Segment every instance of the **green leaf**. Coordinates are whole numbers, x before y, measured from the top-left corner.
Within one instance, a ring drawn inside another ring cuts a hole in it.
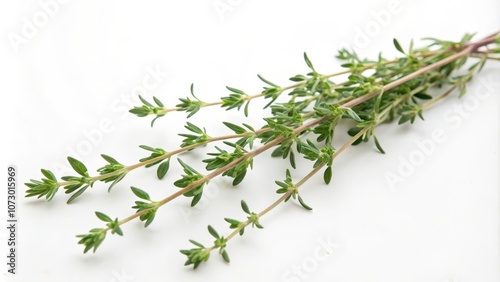
[[[101,157],[107,161],[108,163],[113,164],[119,164],[119,162],[115,159],[107,155],[103,154],[101,154]]]
[[[289,158],[290,164],[293,169],[296,169],[296,166],[295,155],[291,149],[290,151]]]
[[[398,122],[398,125],[400,125],[406,122],[411,119],[412,119],[412,116],[410,115],[402,115]]]
[[[271,157],[278,157],[282,156],[284,152],[283,153],[284,148],[283,147],[279,147],[277,148],[271,153]]]
[[[226,86],[227,89],[232,92],[239,94],[245,94],[245,92],[239,89],[237,89],[232,87]]]
[[[397,40],[397,39],[394,38],[393,41],[394,45],[398,51],[404,54],[405,54],[405,53],[401,46]]]
[[[353,137],[359,133],[362,129],[363,128],[354,127],[352,129],[351,127],[348,131],[348,135],[352,137]]]
[[[350,108],[346,108],[345,111],[350,117],[356,121],[360,122],[364,121]]]
[[[385,152],[381,146],[378,140],[375,135],[373,135],[374,141],[377,148],[382,154],[385,154]]]
[[[244,109],[244,113],[245,117],[248,117],[249,111],[249,106],[250,100],[248,100],[245,105]]]
[[[245,123],[243,123],[243,127],[244,126],[251,131],[255,131],[255,129],[251,126]]]
[[[314,68],[311,62],[308,57],[306,52],[304,52],[304,59],[308,67],[314,71]]]
[[[120,227],[119,225],[115,225],[112,229],[112,233],[115,233],[121,236],[123,236],[123,232]]]
[[[160,107],[164,107],[163,103],[157,98],[153,96],[153,99],[158,106]]]
[[[229,223],[230,223],[230,228],[232,228],[233,229],[238,227],[241,223],[240,221],[234,219],[228,218],[224,218],[225,221]]]
[[[301,75],[295,75],[295,76],[288,79],[294,82],[298,82],[305,81],[307,78],[305,76]]]
[[[156,120],[163,116],[164,115],[158,115],[151,121],[150,126],[153,127]]]
[[[188,165],[183,161],[179,158],[177,158],[178,161],[181,165],[186,173],[197,174],[199,174],[195,169]]]
[[[143,104],[149,107],[153,107],[154,109],[154,105],[153,105],[146,100],[140,95],[138,95],[140,100],[141,100]]]
[[[275,87],[279,87],[279,86],[267,80],[261,76],[262,75],[257,74],[258,78],[264,82],[265,83],[271,86]]]
[[[77,235],[76,238],[81,238],[78,243],[78,244],[82,244],[85,246],[84,253],[86,253],[93,248],[93,252],[97,251],[96,250],[101,244],[104,240],[106,236],[106,230],[102,228],[94,228],[93,230],[92,228],[88,234]]]
[[[109,193],[111,190],[111,189],[125,177],[127,173],[123,173],[121,174],[116,178],[115,179],[111,185],[109,186],[108,191]]]
[[[42,174],[50,180],[55,181],[57,181],[57,179],[53,173],[49,170],[41,169]]]
[[[202,198],[202,194],[201,193],[199,194],[194,195],[192,200],[190,204],[191,206],[192,207],[196,206],[196,205],[201,199]]]
[[[204,245],[194,240],[191,240],[190,238],[189,242],[190,242],[196,246],[201,248],[205,248]]]
[[[324,181],[327,185],[328,184],[331,182],[332,176],[332,168],[333,167],[329,166],[325,169],[324,176]]]
[[[139,147],[145,150],[153,152],[156,152],[156,149],[152,147],[145,145],[140,145]]]
[[[223,122],[224,125],[235,132],[237,134],[242,134],[246,132],[246,130],[242,127],[229,122]]]
[[[374,110],[373,110],[375,114],[378,114],[380,109],[380,103],[381,103],[384,96],[382,92],[381,94],[377,96],[374,106]]]
[[[220,237],[220,236],[216,231],[211,225],[208,225],[208,230],[211,235],[217,239],[221,238]]]
[[[134,194],[138,197],[145,200],[150,200],[150,197],[148,193],[138,188],[132,186],[131,189]]]
[[[348,135],[353,137],[359,133],[362,129],[363,128],[355,127],[354,128],[350,128],[348,131]],[[362,142],[363,141],[363,137],[361,135],[356,141],[352,143],[352,145],[356,145]]]
[[[154,212],[150,214],[149,215],[146,221],[144,226],[145,228],[149,226],[153,221],[155,217],[156,212]]]
[[[289,185],[288,184],[281,181],[275,181],[276,184],[281,187],[284,188],[288,189]]]
[[[417,93],[413,95],[414,97],[425,100],[429,100],[433,98],[432,96],[425,93]]]
[[[461,84],[460,84],[459,88],[460,92],[459,94],[459,98],[463,97],[466,94],[467,90],[466,85],[467,84],[463,83]]]
[[[139,117],[145,117],[149,115],[150,113],[150,109],[144,106],[140,107],[135,107],[129,110],[129,112],[138,116]]]
[[[196,97],[194,93],[194,83],[191,83],[190,88],[190,92],[192,96],[196,98]]]
[[[157,176],[159,179],[163,179],[167,172],[168,172],[169,168],[170,158],[167,159],[167,160],[160,164],[157,170]]]
[[[87,171],[87,169],[84,164],[76,159],[71,157],[67,157],[67,159],[70,164],[75,171],[82,176],[88,176]]]
[[[414,51],[414,43],[413,38],[410,42],[409,55],[413,55]]]
[[[419,117],[423,120],[424,120],[423,113],[423,111],[422,110],[418,110],[417,114],[418,114]]]
[[[78,197],[89,187],[89,185],[85,185],[76,192],[67,200],[67,204],[70,204],[71,203]]]
[[[232,184],[234,186],[235,186],[241,183],[244,178],[246,174],[246,170],[236,176],[233,181]]]
[[[248,214],[252,214],[251,213],[248,206],[244,200],[241,200],[241,206],[244,212]]]
[[[189,122],[188,121],[184,127],[189,130],[195,133],[202,134],[205,132],[200,128],[192,123]]]
[[[105,222],[113,222],[113,221],[110,217],[103,213],[98,211],[95,212],[95,213],[97,217],[101,220]]]
[[[304,202],[300,195],[298,195],[298,200],[302,207],[303,207],[307,210],[312,210],[312,208],[306,204]]]
[[[83,183],[78,183],[76,184],[71,184],[64,187],[66,195],[67,194],[69,194],[73,192],[84,185]]]
[[[227,250],[223,250],[221,254],[222,258],[223,256],[224,261],[228,262],[229,264],[230,260],[229,257],[226,251]]]

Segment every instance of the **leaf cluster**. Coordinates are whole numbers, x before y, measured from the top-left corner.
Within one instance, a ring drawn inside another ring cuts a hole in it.
[[[123,237],[123,233],[120,227],[120,224],[117,218],[113,220],[107,215],[101,212],[96,211],[95,214],[100,220],[106,223],[107,228],[95,228],[90,230],[87,234],[78,235],[75,237],[81,238],[78,243],[85,246],[84,253],[86,253],[92,249],[94,253],[102,243],[106,237],[107,231],[110,230],[112,234],[117,234]]]
[[[170,166],[170,157],[167,158],[163,156],[167,155],[167,153],[164,149],[160,148],[155,148],[145,145],[140,145],[139,147],[147,151],[151,152],[150,156],[142,158],[138,161],[142,162],[146,162],[145,167],[147,168],[160,164],[158,168],[157,169],[157,176],[159,179],[163,179],[168,171]]]
[[[312,210],[312,208],[305,203],[302,198],[299,194],[299,190],[298,188],[293,182],[291,175],[290,170],[286,169],[286,177],[284,181],[275,181],[275,182],[280,188],[275,192],[278,194],[284,194],[288,193],[288,196],[284,199],[286,203],[290,198],[297,199],[300,205],[307,210]]]
[[[156,116],[151,122],[151,127],[152,127],[157,119],[165,115],[164,111],[165,107],[163,103],[157,98],[153,96],[153,100],[156,105],[153,104],[149,102],[140,95],[139,94],[139,99],[143,104],[141,107],[137,106],[128,111],[129,112],[139,117],[144,117],[150,115],[156,115]]]
[[[155,217],[158,207],[158,203],[151,200],[149,194],[143,190],[136,187],[131,187],[132,192],[138,197],[143,200],[148,202],[140,201],[135,201],[135,206],[131,207],[137,210],[136,213],[141,213],[139,219],[145,222],[144,227],[148,227],[153,221]]]
[[[184,196],[189,197],[193,197],[191,202],[191,206],[195,206],[201,199],[203,192],[203,187],[207,182],[198,183],[202,178],[203,180],[203,175],[185,163],[180,159],[177,160],[181,165],[185,174],[181,176],[182,178],[178,180],[173,183],[176,187],[185,188],[189,186],[194,185],[192,189],[183,194]]]

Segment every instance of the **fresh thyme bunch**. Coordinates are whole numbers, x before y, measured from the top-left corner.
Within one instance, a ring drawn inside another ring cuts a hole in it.
[[[184,138],[178,149],[170,150],[143,145],[138,146],[148,154],[136,164],[125,165],[109,155],[101,155],[106,163],[97,170],[98,175],[90,175],[86,166],[80,161],[71,157],[66,158],[76,174],[58,179],[50,170],[41,169],[44,178],[27,183],[27,197],[45,197],[49,202],[62,187],[69,196],[68,203],[74,201],[97,182],[110,183],[108,192],[130,172],[140,167],[156,167],[157,177],[163,179],[173,164],[182,166],[183,174],[171,183],[180,189],[162,199],[151,199],[147,192],[136,187],[130,189],[138,199],[132,207],[136,212],[123,219],[113,218],[96,210],[95,215],[104,222],[104,227],[91,229],[89,233],[77,236],[80,244],[84,245],[84,252],[95,251],[105,239],[108,233],[123,235],[122,226],[131,220],[140,219],[146,227],[152,223],[159,209],[166,204],[182,195],[191,198],[191,206],[195,206],[203,196],[204,187],[214,178],[220,175],[232,178],[232,184],[236,186],[242,182],[253,165],[254,158],[265,151],[272,150],[272,156],[288,160],[291,169],[285,169],[284,178],[275,181],[277,198],[260,212],[252,211],[243,199],[240,204],[245,216],[239,219],[224,218],[232,232],[223,237],[212,226],[208,226],[208,231],[214,238],[214,242],[207,246],[190,239],[193,248],[180,250],[187,258],[186,264],[196,268],[203,262],[208,260],[212,251],[216,249],[225,261],[230,261],[226,248],[229,241],[238,235],[242,236],[247,226],[263,228],[260,221],[263,216],[279,205],[292,199],[307,210],[313,209],[301,198],[300,189],[311,177],[321,172],[324,181],[327,185],[332,180],[332,165],[335,158],[349,146],[372,140],[379,152],[385,153],[375,133],[376,127],[382,123],[397,120],[399,124],[412,123],[418,118],[423,119],[423,111],[455,90],[462,96],[466,91],[466,85],[484,65],[487,60],[500,60],[500,33],[498,32],[472,43],[472,35],[467,34],[458,42],[446,41],[429,38],[430,44],[421,48],[414,48],[412,43],[408,49],[403,49],[397,40],[393,41],[395,48],[401,53],[401,57],[388,60],[381,55],[375,60],[362,59],[354,52],[344,49],[340,50],[337,57],[343,61],[343,71],[327,74],[319,73],[304,52],[304,61],[309,69],[309,73],[293,75],[289,86],[280,86],[259,75],[259,79],[264,83],[263,92],[256,94],[249,94],[242,90],[227,86],[228,95],[215,102],[204,102],[196,96],[191,84],[191,97],[181,98],[175,107],[169,108],[158,98],[148,101],[141,97],[142,105],[135,107],[129,111],[139,117],[153,116],[151,127],[157,119],[175,111],[186,111],[188,118],[208,106],[219,106],[227,110],[243,110],[245,116],[249,116],[249,104],[255,99],[265,99],[269,101],[264,108],[270,110],[270,116],[264,119],[263,125],[238,124],[223,122],[228,134],[220,136],[212,136],[199,126],[189,122],[185,125],[186,132],[178,134]],[[206,158],[201,160],[205,165],[206,172],[199,172],[178,157],[172,162],[172,157],[212,143],[216,144]],[[347,132],[351,138],[338,149],[332,146],[336,127],[342,122],[348,122],[353,125]],[[312,161],[310,171],[303,179],[294,180],[291,168],[295,170],[297,156]],[[432,88],[442,89],[442,94],[429,95]],[[469,58],[473,58],[474,62],[464,67]]]

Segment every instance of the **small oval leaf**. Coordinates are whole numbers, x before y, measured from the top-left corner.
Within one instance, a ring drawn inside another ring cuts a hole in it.
[[[87,176],[87,169],[85,165],[83,163],[76,159],[69,156],[68,155],[67,159],[70,164],[75,171],[82,176]]]
[[[208,225],[208,230],[209,232],[214,238],[219,239],[220,237],[220,236],[216,231],[211,225]]]
[[[140,189],[135,187],[131,187],[132,192],[138,197],[145,200],[150,200],[150,197],[148,193]]]
[[[374,136],[374,141],[377,148],[382,154],[385,154],[385,152],[381,146],[378,140],[374,134],[373,138]]]
[[[113,221],[110,217],[103,213],[98,211],[95,212],[95,213],[97,217],[101,220],[105,222],[113,222]]]
[[[307,210],[312,210],[312,208],[306,204],[305,204],[303,200],[300,196],[299,194],[298,199],[298,200],[302,207],[303,207]]]
[[[58,181],[57,180],[54,174],[49,170],[41,169],[42,174],[50,180],[54,181]]]
[[[405,53],[401,46],[397,40],[397,39],[394,38],[393,41],[394,45],[398,51],[404,54],[405,54]]]
[[[241,200],[241,206],[244,212],[248,214],[250,214],[250,211],[248,206],[244,200]]]
[[[167,159],[167,160],[160,164],[160,165],[157,170],[157,176],[159,179],[163,179],[168,171],[169,169],[170,158]]]
[[[324,174],[324,181],[327,185],[328,184],[331,182],[332,176],[332,170],[331,166],[328,166],[325,171]]]

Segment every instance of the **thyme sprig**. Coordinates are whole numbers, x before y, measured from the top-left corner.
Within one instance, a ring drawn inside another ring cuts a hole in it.
[[[232,231],[224,237],[210,225],[206,228],[214,240],[212,244],[206,246],[194,240],[188,240],[194,247],[179,251],[187,257],[186,265],[191,265],[195,268],[209,259],[212,251],[217,250],[225,262],[230,262],[227,250],[228,242],[238,235],[243,236],[248,225],[262,230],[261,218],[283,203],[293,199],[304,209],[311,210],[311,206],[305,203],[300,188],[311,178],[322,171],[323,181],[328,185],[333,177],[333,163],[337,156],[350,146],[373,140],[375,146],[380,153],[386,153],[374,131],[382,123],[397,120],[398,124],[413,123],[419,118],[423,120],[423,112],[455,91],[461,96],[467,92],[467,85],[489,60],[498,60],[500,52],[500,37],[498,32],[477,41],[471,41],[473,36],[468,33],[457,42],[429,38],[430,44],[421,48],[414,48],[413,41],[407,50],[394,38],[393,45],[402,57],[389,60],[380,55],[376,60],[363,59],[354,52],[342,48],[336,57],[343,61],[343,71],[325,75],[317,70],[305,52],[303,58],[309,71],[305,74],[297,74],[290,77],[291,85],[281,86],[260,75],[257,76],[264,85],[260,93],[250,94],[238,88],[225,86],[230,93],[214,102],[206,102],[195,96],[193,83],[190,89],[191,96],[179,99],[180,103],[169,109],[155,96],[151,102],[139,96],[142,103],[129,111],[139,117],[155,116],[151,123],[173,111],[186,111],[188,119],[204,107],[219,106],[226,110],[243,110],[245,117],[250,114],[250,101],[260,98],[269,100],[264,108],[270,110],[270,116],[265,117],[259,127],[245,123],[239,124],[224,121],[223,125],[230,133],[226,135],[212,136],[202,127],[187,121],[185,128],[188,132],[179,134],[183,139],[178,149],[170,150],[141,145],[149,154],[135,164],[126,166],[109,155],[101,155],[107,164],[97,169],[98,175],[91,176],[86,166],[79,160],[68,156],[68,161],[77,175],[58,178],[50,171],[42,168],[43,179],[29,181],[26,197],[45,197],[49,202],[61,187],[70,195],[68,202],[72,202],[97,182],[110,183],[108,191],[115,186],[131,171],[137,168],[157,166],[156,170],[158,179],[165,179],[171,165],[179,165],[184,173],[171,183],[180,189],[162,199],[152,200],[148,192],[136,187],[131,187],[131,191],[138,199],[133,207],[134,213],[120,220],[97,211],[96,215],[105,225],[78,236],[80,244],[84,245],[84,252],[95,251],[105,239],[108,232],[123,236],[122,225],[137,218],[147,227],[153,222],[160,208],[182,195],[191,198],[191,206],[197,205],[203,196],[203,190],[217,175],[232,178],[232,184],[236,186],[246,179],[258,155],[271,150],[271,156],[289,160],[290,166],[285,172],[285,178],[275,181],[278,198],[258,213],[252,211],[244,200],[239,201],[246,219],[223,218]],[[217,143],[202,161],[207,172],[200,172],[179,158],[171,164],[172,157],[212,143]],[[295,169],[297,156],[311,161],[311,171],[296,183],[291,169]],[[347,133],[351,138],[338,149],[334,147],[337,125],[347,123],[351,125]],[[431,95],[433,89],[446,89],[437,95]],[[469,58],[475,61],[463,71]]]

